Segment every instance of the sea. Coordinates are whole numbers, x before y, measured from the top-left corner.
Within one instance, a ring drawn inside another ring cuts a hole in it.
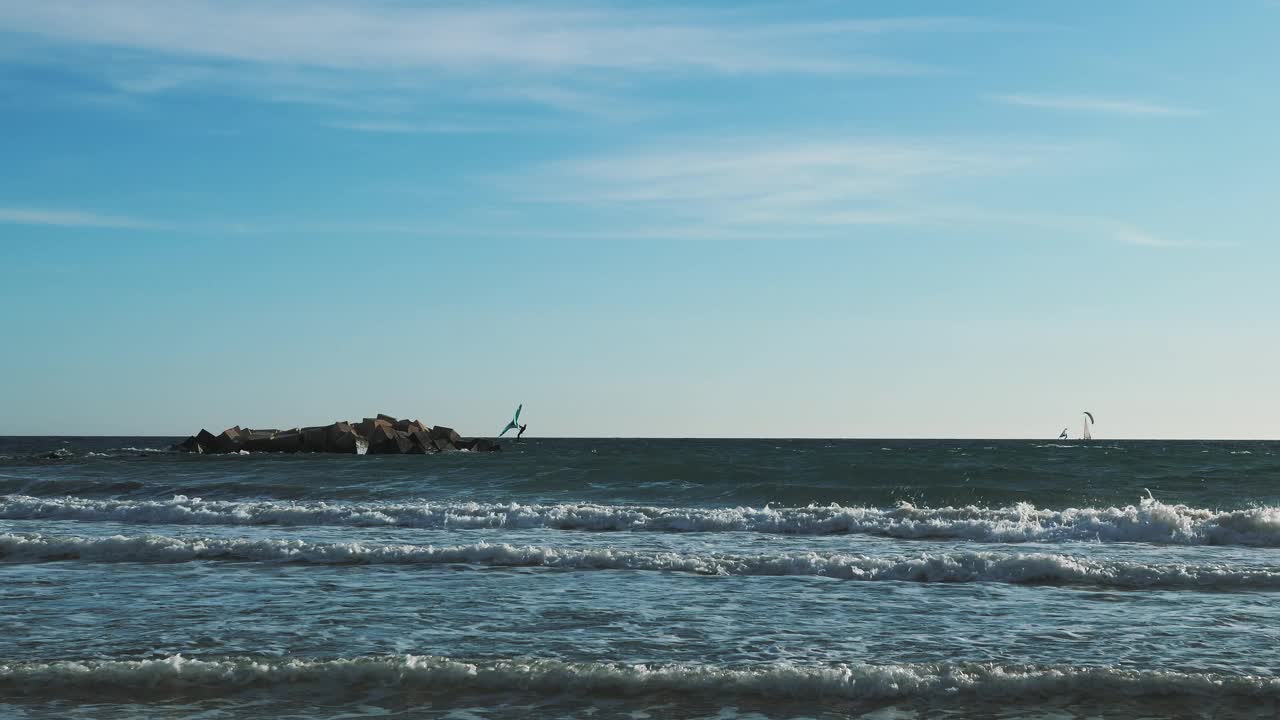
[[[459,452],[425,456],[189,455],[166,451],[177,438],[0,438],[0,718],[449,718],[461,720],[520,718],[1277,718],[1280,701],[1280,444],[1261,442],[922,440],[757,440],[525,439],[494,453]]]

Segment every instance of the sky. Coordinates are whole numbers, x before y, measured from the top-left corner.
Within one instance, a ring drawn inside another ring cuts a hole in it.
[[[1096,415],[1095,438],[1280,438],[1280,132],[1280,3],[1274,0],[1085,2],[448,3],[314,0],[0,0],[0,434],[182,435],[232,426],[293,427],[385,413],[453,426],[465,435],[494,435],[522,402],[530,436],[763,437],[1055,437],[1063,426],[1077,436],[1085,409]]]

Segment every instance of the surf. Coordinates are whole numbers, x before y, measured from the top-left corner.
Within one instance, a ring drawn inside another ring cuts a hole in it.
[[[92,693],[126,693],[138,699],[240,692],[252,688],[307,687],[357,695],[372,687],[387,691],[434,690],[480,690],[637,696],[670,694],[807,699],[944,699],[959,694],[978,699],[1029,700],[1055,695],[1103,698],[1163,696],[1214,699],[1231,698],[1280,699],[1280,680],[1271,677],[1097,667],[1024,665],[989,663],[924,664],[831,664],[818,666],[770,664],[743,667],[685,664],[634,664],[514,658],[470,661],[436,656],[369,656],[321,660],[236,657],[205,659],[174,655],[157,659],[24,662],[0,665],[0,687],[25,694]]]
[[[626,570],[716,576],[802,576],[869,582],[1048,584],[1122,589],[1241,590],[1280,590],[1280,567],[1242,567],[1220,563],[1148,563],[1120,560],[1101,560],[1067,554],[972,551],[931,552],[891,556],[814,552],[745,554],[626,550],[611,548],[587,549],[495,543],[478,543],[446,546],[352,542],[331,543],[291,539],[181,538],[155,535],[91,537],[0,533],[0,563],[37,563],[71,561],[106,563],[183,563],[201,561],[225,561],[327,565],[375,564],[382,565],[453,565],[581,571]]]
[[[1051,509],[1024,503],[1000,507],[970,506],[919,507],[905,502],[891,507],[812,505],[801,507],[672,507],[583,503],[546,504],[447,502],[208,501],[179,494],[168,500],[106,500],[76,497],[42,498],[20,495],[0,495],[0,520],[104,521],[143,525],[312,526],[392,527],[435,529],[540,529],[599,532],[745,532],[788,535],[858,534],[900,539],[955,540],[988,543],[1130,542],[1179,545],[1226,545],[1280,547],[1280,507],[1266,506],[1229,510],[1215,510],[1163,503],[1150,496],[1128,506]]]

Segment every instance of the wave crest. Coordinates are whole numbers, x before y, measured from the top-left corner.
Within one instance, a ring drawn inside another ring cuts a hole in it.
[[[73,560],[89,562],[184,562],[208,560],[327,564],[478,565],[496,567],[538,567],[574,570],[635,570],[729,576],[812,576],[857,581],[894,581],[936,583],[995,582],[999,583],[1079,585],[1127,589],[1150,588],[1228,590],[1280,590],[1280,568],[1235,566],[1223,564],[1154,564],[1117,560],[1099,560],[1062,554],[960,551],[901,556],[873,556],[837,553],[692,554],[607,548],[581,549],[482,543],[441,547],[405,544],[325,543],[276,539],[179,538],[160,536],[63,537],[34,534],[1,534],[0,560],[11,562],[43,562]]]
[[[192,692],[231,691],[252,686],[322,685],[345,692],[367,687],[433,690],[506,690],[517,688],[531,692],[636,695],[670,693],[788,698],[881,699],[949,697],[959,693],[990,699],[1042,698],[1053,695],[1079,695],[1105,698],[1168,695],[1183,697],[1280,697],[1280,681],[1276,678],[1091,667],[967,664],[851,665],[803,666],[780,664],[741,668],[695,665],[632,665],[612,663],[571,663],[554,660],[520,659],[468,662],[433,656],[366,657],[326,660],[233,658],[209,660],[176,656],[154,660],[33,662],[0,665],[0,686],[30,692],[105,691],[164,696]]]
[[[1222,511],[1167,504],[1149,497],[1133,506],[1101,508],[1040,509],[1026,503],[998,508],[975,506],[931,508],[903,504],[890,508],[830,505],[795,508],[691,508],[588,504],[404,503],[346,503],[267,501],[210,501],[178,495],[167,501],[101,500],[72,497],[50,499],[8,494],[0,498],[0,519],[36,519],[98,521],[152,524],[383,526],[468,529],[499,528],[537,528],[594,531],[713,532],[748,532],[807,535],[851,533],[907,539],[951,539],[1002,543],[1088,541],[1200,545],[1233,545],[1280,547],[1280,506]]]

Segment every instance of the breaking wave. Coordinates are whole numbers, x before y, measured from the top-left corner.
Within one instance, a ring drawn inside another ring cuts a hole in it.
[[[1149,497],[1126,507],[1041,509],[1026,503],[997,508],[974,506],[930,508],[903,504],[889,508],[813,505],[797,508],[689,508],[591,504],[379,503],[347,503],[268,501],[209,501],[178,495],[167,501],[101,500],[72,497],[50,499],[8,494],[0,498],[0,519],[33,519],[103,521],[148,524],[397,526],[402,527],[471,529],[486,528],[541,528],[590,531],[721,532],[730,531],[789,534],[861,534],[906,539],[951,539],[1000,543],[1089,541],[1197,545],[1235,545],[1280,547],[1280,507],[1260,507],[1222,511],[1167,504]]]
[[[859,699],[944,698],[960,694],[982,699],[1015,700],[1067,695],[1105,698],[1158,696],[1274,699],[1280,696],[1280,678],[1091,667],[981,664],[907,664],[899,665],[837,664],[818,666],[776,664],[737,668],[700,665],[639,665],[510,659],[469,662],[430,656],[361,657],[327,660],[237,658],[193,660],[176,655],[160,660],[30,662],[0,665],[0,687],[25,693],[126,693],[137,698],[201,693],[234,692],[245,688],[301,686],[349,692],[372,688],[408,691],[492,690],[605,695],[693,694],[720,697]]]
[[[890,581],[940,583],[992,582],[997,583],[1075,585],[1127,589],[1280,590],[1280,567],[1244,567],[1218,563],[1158,564],[1116,560],[1098,560],[1064,554],[969,551],[926,553],[910,556],[876,556],[836,553],[693,554],[608,548],[586,549],[482,543],[451,546],[358,543],[320,543],[289,539],[178,538],[161,536],[62,537],[37,534],[0,534],[0,562],[33,563],[57,561],[174,563],[196,561],[230,561],[278,563],[440,565],[457,564],[496,567],[536,567],[571,570],[635,570],[725,576],[812,576],[857,581]]]

